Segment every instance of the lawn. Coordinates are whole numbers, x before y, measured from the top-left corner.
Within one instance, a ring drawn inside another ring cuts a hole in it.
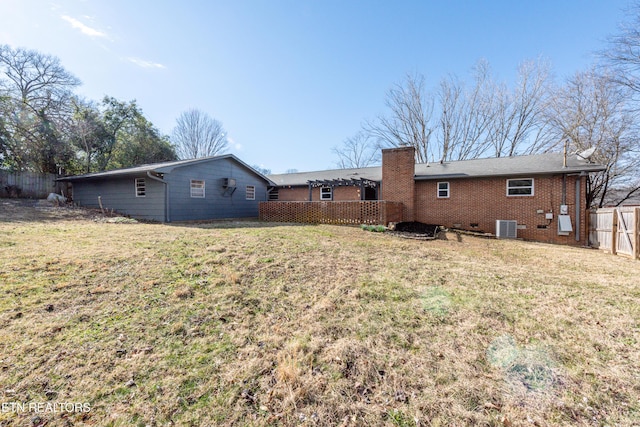
[[[348,227],[231,222],[168,225],[105,220],[91,212],[0,201],[0,426],[46,425],[153,426],[175,425],[400,426],[638,425],[640,417],[640,262],[589,249],[451,235],[446,240],[420,241]]]

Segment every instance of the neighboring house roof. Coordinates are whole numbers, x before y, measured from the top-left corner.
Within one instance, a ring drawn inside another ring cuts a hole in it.
[[[272,185],[274,184],[271,180],[242,161],[232,154],[225,154],[227,155],[213,156],[195,159],[182,160],[149,164],[126,168],[112,170],[104,172],[94,173],[65,177],[57,179],[57,181],[77,181],[116,177],[123,177],[144,174],[148,172],[153,172],[159,174],[165,174],[170,172],[177,168],[215,160],[219,160],[227,158],[231,159],[254,173]]]
[[[545,153],[547,154],[456,161],[439,163],[415,164],[415,180],[422,180],[501,176],[518,176],[565,173],[595,172],[605,170],[602,165],[591,163],[574,155],[567,155],[567,167],[563,166],[563,153]],[[357,179],[362,178],[380,182],[382,178],[382,166],[364,168],[328,170],[309,172],[271,175],[267,177],[278,186],[296,186],[307,185],[309,181],[339,179]]]

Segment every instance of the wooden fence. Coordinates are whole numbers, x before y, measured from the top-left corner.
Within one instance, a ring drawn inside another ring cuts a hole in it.
[[[386,225],[390,222],[398,222],[402,221],[403,204],[398,202],[380,201],[272,201],[259,203],[259,216],[261,220],[272,222],[287,222],[361,225],[360,224]]]
[[[602,208],[595,210],[591,210],[589,214],[590,221],[589,228],[589,242],[591,246],[607,251],[614,254],[632,257],[634,259],[640,259],[640,207],[619,207],[617,208]]]
[[[34,172],[10,172],[0,170],[0,197],[44,198],[48,197],[48,193],[56,193],[60,186],[55,180],[58,176],[54,174],[46,174]]]

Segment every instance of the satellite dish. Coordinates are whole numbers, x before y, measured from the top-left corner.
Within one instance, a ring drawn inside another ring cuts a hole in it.
[[[596,148],[595,147],[591,147],[587,149],[578,153],[577,152],[577,156],[585,160],[590,161],[591,156],[593,155],[596,150]]]

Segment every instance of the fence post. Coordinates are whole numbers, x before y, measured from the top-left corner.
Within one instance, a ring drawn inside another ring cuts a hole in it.
[[[634,239],[633,258],[637,260],[640,259],[640,208],[636,207],[634,210]]]
[[[612,219],[612,228],[611,233],[612,231],[611,244],[611,252],[614,256],[615,255],[617,254],[617,250],[618,220],[617,209],[614,208],[612,211],[613,218]]]

